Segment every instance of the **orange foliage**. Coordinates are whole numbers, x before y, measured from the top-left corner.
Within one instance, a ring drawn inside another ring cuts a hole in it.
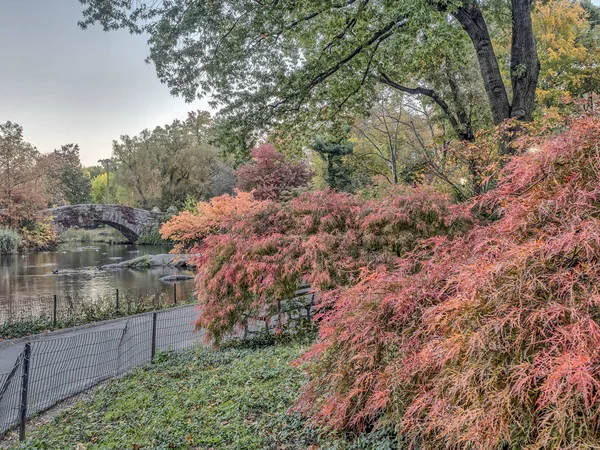
[[[179,252],[185,250],[194,252],[195,247],[208,235],[223,232],[232,226],[232,220],[237,220],[257,207],[261,202],[254,200],[251,193],[236,191],[234,197],[227,194],[213,198],[208,202],[199,202],[196,212],[184,211],[162,225],[160,232],[163,239],[169,239],[177,243],[174,251]]]

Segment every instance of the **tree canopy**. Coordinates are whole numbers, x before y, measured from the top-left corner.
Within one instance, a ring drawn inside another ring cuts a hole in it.
[[[80,0],[85,7],[80,25],[84,28],[97,22],[107,30],[122,28],[149,35],[150,59],[155,65],[159,77],[174,93],[190,100],[209,93],[215,105],[223,106],[223,112],[232,124],[230,130],[257,130],[278,125],[311,124],[312,132],[364,109],[372,97],[374,86],[382,84],[405,93],[424,96],[435,103],[460,139],[472,140],[477,123],[491,120],[497,124],[508,118],[527,120],[532,118],[536,88],[540,69],[531,17],[530,0],[511,0],[510,5],[500,2],[421,0],[394,2],[379,0],[308,0],[303,2],[236,0],[211,1],[179,0],[162,1]],[[488,22],[505,13],[511,18],[512,26],[508,80],[504,79],[490,36]],[[487,98],[482,109],[473,99],[477,97]],[[484,8],[503,11],[484,17]]]

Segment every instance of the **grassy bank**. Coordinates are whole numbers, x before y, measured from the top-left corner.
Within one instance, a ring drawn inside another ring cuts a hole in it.
[[[106,227],[101,227],[94,229],[87,229],[71,228],[62,233],[60,236],[61,242],[77,242],[85,244],[96,243],[119,244],[123,244],[127,243],[127,239],[118,231],[112,228]]]
[[[290,367],[290,363],[302,353],[307,344],[297,343],[254,348],[238,347],[221,350],[200,349],[178,355],[159,355],[155,364],[138,370],[99,389],[85,400],[57,415],[47,423],[28,429],[28,440],[11,448],[20,449],[174,449],[249,450],[266,449],[307,450],[350,450],[367,449],[380,450],[398,448],[383,432],[351,439],[309,427],[298,415],[289,415],[288,411],[304,380],[299,369]]]

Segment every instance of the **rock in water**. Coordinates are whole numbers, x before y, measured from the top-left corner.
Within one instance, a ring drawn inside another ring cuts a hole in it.
[[[171,276],[167,276],[160,278],[160,281],[165,282],[174,282],[187,280],[194,279],[194,277],[193,276],[185,275],[169,275]]]
[[[119,263],[103,265],[101,269],[112,269],[129,268],[144,269],[154,267],[165,267],[163,266],[181,268],[195,268],[195,264],[192,261],[194,257],[199,255],[177,254],[160,254],[156,255],[145,255],[131,260],[125,261]]]

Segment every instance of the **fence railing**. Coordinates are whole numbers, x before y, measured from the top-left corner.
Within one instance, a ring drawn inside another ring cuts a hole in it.
[[[54,295],[19,299],[17,302],[0,303],[0,326],[9,323],[15,323],[33,321],[43,321],[55,326],[61,322],[67,322],[72,325],[103,320],[108,318],[135,314],[193,302],[193,282],[143,286],[124,289],[115,289],[109,292],[74,295]]]
[[[205,342],[205,330],[196,330],[194,324],[198,313],[195,306],[180,306],[172,308],[138,315],[123,321],[120,327],[80,333],[72,336],[41,339],[23,343],[23,349],[16,359],[12,370],[0,375],[0,435],[19,426],[20,439],[24,439],[26,420],[108,379],[122,375],[135,367],[151,363],[157,351],[181,351]],[[294,299],[281,302],[281,308],[275,316],[250,316],[244,329],[231,334],[230,338],[245,338],[254,333],[268,331],[283,325],[292,326],[300,320],[310,319],[314,298],[309,289],[302,289],[297,291]]]

